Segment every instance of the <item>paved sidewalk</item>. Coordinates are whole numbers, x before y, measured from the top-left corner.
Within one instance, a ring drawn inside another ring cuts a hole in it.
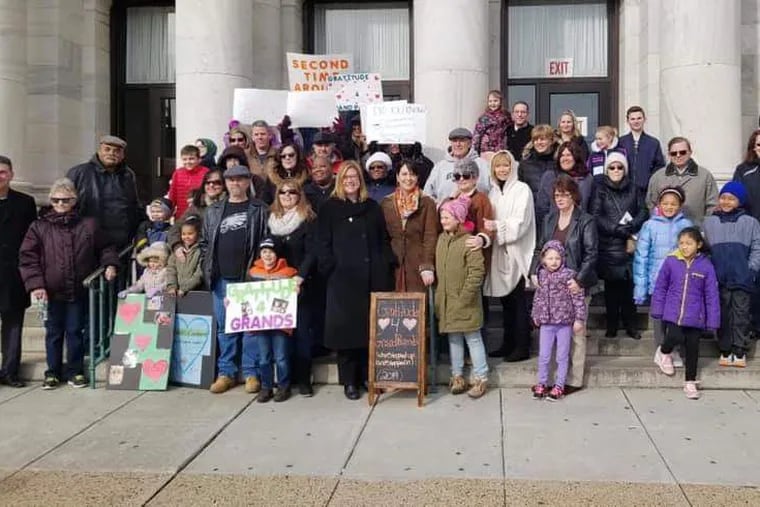
[[[689,401],[676,389],[594,389],[582,391],[556,403],[533,401],[527,389],[493,389],[480,401],[442,393],[430,397],[424,409],[418,409],[411,392],[386,396],[371,410],[364,397],[360,403],[345,400],[339,387],[322,385],[313,399],[297,398],[281,404],[258,404],[240,388],[216,397],[202,390],[172,388],[168,391],[148,393],[64,388],[54,391],[0,388],[0,505],[489,505],[760,505],[760,391],[705,391],[702,401]]]

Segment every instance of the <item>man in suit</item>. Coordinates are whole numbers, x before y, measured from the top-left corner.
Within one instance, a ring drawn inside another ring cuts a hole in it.
[[[2,356],[2,367],[0,371],[0,382],[13,387],[24,387],[24,383],[18,378],[21,355],[21,339],[25,310],[31,305],[18,270],[19,252],[22,241],[30,225],[37,217],[35,201],[31,196],[11,189],[10,184],[14,176],[12,162],[8,157],[0,155],[0,232],[0,289],[0,348]]]
[[[630,175],[638,188],[646,192],[650,177],[659,169],[666,165],[661,148],[659,140],[643,131],[646,119],[644,110],[639,106],[630,106],[626,113],[627,122],[630,128],[630,132],[620,137],[618,145],[626,151]]]

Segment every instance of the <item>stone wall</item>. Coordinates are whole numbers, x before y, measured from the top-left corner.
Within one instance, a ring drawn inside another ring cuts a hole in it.
[[[760,0],[741,0],[741,80],[742,86],[741,101],[743,141],[747,140],[752,131],[758,128],[758,118],[760,114]],[[745,143],[742,148],[746,148]]]

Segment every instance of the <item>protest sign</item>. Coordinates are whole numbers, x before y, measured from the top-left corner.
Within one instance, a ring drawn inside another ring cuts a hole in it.
[[[285,57],[289,75],[290,89],[294,91],[327,91],[328,76],[344,73],[353,73],[353,57],[349,54],[313,55],[287,52]]]
[[[335,96],[332,92],[326,91],[311,91],[309,92],[292,92],[288,94],[287,101],[287,112],[291,120],[292,128],[307,127],[328,127],[332,125],[338,115],[336,104]]]
[[[287,113],[288,96],[289,92],[285,90],[271,90],[240,88],[234,89],[233,104],[233,118],[243,123],[249,124],[257,120],[264,120],[271,125],[277,125]]]
[[[336,101],[339,111],[351,111],[360,109],[360,105],[376,103],[383,103],[382,83],[380,74],[374,73],[353,73],[351,74],[341,74],[328,77],[328,89],[335,94]]]
[[[292,329],[296,327],[297,321],[297,287],[294,278],[228,284],[226,295],[227,305],[226,309],[225,332],[232,333],[278,329]]]
[[[169,381],[174,384],[202,388],[209,388],[214,379],[216,362],[216,322],[213,306],[213,299],[211,293],[203,291],[192,291],[177,300],[177,311],[175,320],[171,367]]]
[[[425,145],[426,139],[426,106],[419,104],[413,104],[400,101],[396,102],[387,102],[380,104],[370,104],[362,107],[362,126],[368,142],[375,141],[382,144],[411,144],[417,141]]]

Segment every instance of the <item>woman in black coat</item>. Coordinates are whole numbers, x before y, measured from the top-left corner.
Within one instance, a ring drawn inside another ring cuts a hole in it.
[[[344,385],[344,392],[347,398],[355,400],[360,398],[359,387],[366,381],[369,337],[368,326],[371,291],[393,291],[393,270],[395,263],[383,214],[379,204],[369,199],[361,168],[355,161],[346,161],[340,166],[333,195],[320,209],[318,219],[318,269],[327,279],[325,346],[337,350],[340,383]]]
[[[648,217],[643,195],[628,177],[628,166],[626,156],[616,152],[610,152],[605,163],[604,174],[595,192],[591,207],[591,214],[595,217],[598,231],[598,249],[597,270],[599,277],[605,281],[605,298],[607,321],[606,337],[616,337],[620,318],[629,337],[636,339],[641,337],[636,328],[633,298],[632,252],[627,247],[629,240],[633,240]]]

